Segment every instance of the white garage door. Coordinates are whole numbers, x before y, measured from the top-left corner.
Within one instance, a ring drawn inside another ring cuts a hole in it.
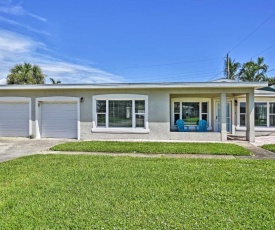
[[[41,137],[66,138],[77,138],[77,103],[68,103],[62,102],[58,103],[42,102],[41,105]]]
[[[0,102],[0,136],[13,137],[25,137],[29,136],[29,103],[27,102],[23,103],[19,102]]]

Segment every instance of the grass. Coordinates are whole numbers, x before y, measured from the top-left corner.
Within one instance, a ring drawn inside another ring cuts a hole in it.
[[[0,229],[7,229],[167,229],[273,229],[275,225],[275,208],[274,204],[275,196],[275,161],[182,159],[115,157],[80,155],[35,155],[0,164]]]
[[[268,150],[272,152],[275,152],[275,144],[264,144],[266,145],[262,145],[261,148]]]
[[[225,155],[250,155],[250,152],[242,147],[234,144],[216,143],[181,143],[147,142],[126,142],[104,141],[82,141],[78,142],[70,142],[62,144],[57,145],[51,148],[51,150],[58,151],[71,151],[94,152],[104,152],[127,153],[137,153],[160,154],[202,154]]]

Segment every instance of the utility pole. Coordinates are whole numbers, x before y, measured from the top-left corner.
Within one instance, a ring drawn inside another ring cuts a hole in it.
[[[229,72],[230,74],[229,65],[229,53],[227,53],[227,79],[229,79]]]

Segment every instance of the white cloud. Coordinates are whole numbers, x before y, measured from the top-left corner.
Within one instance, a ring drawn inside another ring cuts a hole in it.
[[[48,35],[50,34],[45,31],[43,30],[38,30],[34,28],[24,24],[20,23],[17,22],[10,19],[6,18],[0,16],[0,21],[8,23],[12,25],[21,27],[33,32],[39,33],[41,34]]]
[[[5,79],[8,74],[10,69],[16,64],[19,64],[25,62],[30,62],[28,63],[39,65],[44,73],[48,76],[47,83],[49,83],[49,78],[53,78],[57,80],[61,80],[62,83],[101,83],[122,82],[124,81],[123,77],[115,75],[99,69],[86,65],[82,65],[60,60],[48,55],[43,55],[38,51],[42,49],[45,51],[47,48],[45,44],[36,41],[27,36],[23,36],[17,33],[0,30],[0,63],[1,61],[0,70],[0,84],[6,83]]]
[[[2,12],[8,14],[19,16],[22,16],[27,15],[34,18],[44,22],[48,21],[47,20],[47,19],[29,12],[24,9],[20,4],[16,5],[13,5],[11,0],[1,0],[0,3],[0,12]]]

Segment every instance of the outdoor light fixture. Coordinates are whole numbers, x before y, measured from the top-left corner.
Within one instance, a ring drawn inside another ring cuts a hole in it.
[[[84,98],[82,96],[80,99],[80,102],[83,102]]]

